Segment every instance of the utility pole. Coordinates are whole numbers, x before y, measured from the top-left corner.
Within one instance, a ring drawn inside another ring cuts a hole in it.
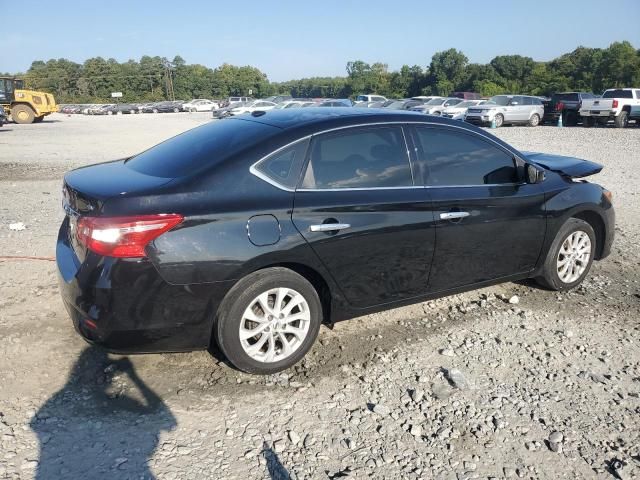
[[[172,63],[165,59],[164,63],[165,85],[167,98],[171,100],[175,100],[175,97],[173,85],[173,67],[174,67]]]

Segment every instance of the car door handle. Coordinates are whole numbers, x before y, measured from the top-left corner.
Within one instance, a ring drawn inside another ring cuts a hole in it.
[[[454,212],[450,212],[440,213],[440,219],[445,220],[451,220],[464,218],[469,216],[470,214],[469,212],[455,211]]]
[[[310,227],[310,232],[328,232],[342,230],[350,228],[351,226],[350,224],[342,223],[324,223],[326,224],[312,225]]]

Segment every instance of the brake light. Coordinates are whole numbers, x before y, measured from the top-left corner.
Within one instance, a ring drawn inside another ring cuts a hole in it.
[[[558,111],[562,111],[564,108],[564,104],[561,102],[557,102],[555,110]]]
[[[612,108],[617,108],[618,106],[618,101],[617,99],[613,99],[612,104]]]
[[[134,258],[146,256],[145,249],[150,242],[182,222],[184,217],[178,214],[160,214],[156,215],[149,215],[122,217],[81,217],[78,222],[77,235],[78,241],[92,251],[103,256]]]

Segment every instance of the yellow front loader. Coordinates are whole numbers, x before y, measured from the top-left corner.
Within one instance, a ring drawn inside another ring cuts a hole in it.
[[[11,116],[14,122],[21,124],[27,124],[41,122],[45,116],[57,111],[57,106],[53,95],[43,92],[25,90],[23,80],[12,78],[14,77],[0,77],[0,103]]]

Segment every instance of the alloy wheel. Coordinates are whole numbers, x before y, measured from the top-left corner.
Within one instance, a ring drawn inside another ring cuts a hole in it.
[[[240,340],[244,352],[254,360],[265,363],[279,362],[291,356],[304,342],[308,334],[311,320],[309,304],[301,294],[293,289],[280,287],[268,290],[257,296],[244,311],[240,324],[239,331]]]
[[[559,251],[557,259],[557,270],[558,276],[563,283],[568,284],[575,282],[580,278],[588,266],[591,254],[591,241],[589,236],[585,231],[578,230],[570,234],[563,242]]]

